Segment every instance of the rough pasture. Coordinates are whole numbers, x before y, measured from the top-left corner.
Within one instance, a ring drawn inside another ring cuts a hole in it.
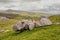
[[[31,31],[27,30],[21,33],[17,33],[12,30],[12,26],[17,23],[20,19],[18,18],[24,18],[26,16],[21,17],[21,16],[18,17],[14,19],[11,19],[7,21],[0,21],[0,30],[8,30],[6,29],[10,30],[10,32],[4,33],[5,32],[1,33],[0,34],[0,40],[60,40],[60,25],[59,25],[55,24],[57,25],[45,26],[37,28],[35,28],[32,30]],[[36,19],[36,18],[35,17],[35,19]],[[53,18],[52,19],[53,21]]]

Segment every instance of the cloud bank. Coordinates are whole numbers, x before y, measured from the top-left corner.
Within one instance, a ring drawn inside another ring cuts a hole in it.
[[[60,4],[60,0],[0,0],[0,10],[14,9],[13,10],[37,11],[37,12],[40,11],[40,12],[49,12],[49,13],[55,13],[56,12],[56,13],[60,13],[56,9],[55,12],[54,12],[54,10],[52,10],[52,9],[54,9],[55,6],[54,5],[58,5],[59,6],[58,4]],[[60,7],[57,7],[59,9]],[[43,10],[46,10],[46,11],[43,11]],[[52,9],[50,9],[50,8],[52,8]],[[51,7],[50,6],[51,6]],[[50,8],[49,8],[50,7]],[[53,7],[53,8],[52,7]],[[49,10],[49,11],[48,11]],[[52,11],[51,10],[52,10]],[[60,10],[59,10],[60,11]],[[57,12],[56,11],[57,11]]]

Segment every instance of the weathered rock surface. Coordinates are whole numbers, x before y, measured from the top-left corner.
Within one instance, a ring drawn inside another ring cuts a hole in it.
[[[52,25],[52,22],[47,18],[41,18],[40,21],[37,22],[32,20],[25,20],[27,19],[23,20],[22,20],[17,23],[13,26],[13,30],[16,31],[22,31],[27,30],[31,30],[37,27],[43,26]]]

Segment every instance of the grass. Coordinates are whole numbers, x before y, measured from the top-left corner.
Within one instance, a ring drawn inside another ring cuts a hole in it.
[[[16,19],[15,21],[11,19],[12,20],[4,21],[0,21],[0,30],[8,30],[6,29],[11,30],[13,29],[11,28],[13,25],[14,24],[18,21]]]
[[[13,19],[11,19],[7,21],[0,21],[0,30],[4,30],[5,29],[5,30],[10,30],[10,32],[5,33],[3,32],[3,33],[0,33],[0,40],[60,40],[60,25],[43,26],[44,27],[34,28],[33,30],[29,31],[29,30],[27,30],[21,33],[14,32],[12,28],[14,24],[17,23],[20,20],[20,17],[22,19],[22,18],[27,17],[27,18],[30,18],[31,15],[25,14],[25,16],[21,14],[20,16],[17,17]],[[28,16],[26,16],[26,15],[28,15]],[[21,15],[22,15],[22,16]],[[37,16],[37,15],[36,16]]]

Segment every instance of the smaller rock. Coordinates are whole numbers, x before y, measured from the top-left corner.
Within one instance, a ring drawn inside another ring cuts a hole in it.
[[[9,20],[9,18],[5,17],[0,17],[0,20]]]
[[[42,17],[40,20],[40,24],[43,26],[52,25],[52,23],[48,18]]]
[[[9,30],[0,30],[0,33],[5,32],[9,32]]]
[[[53,23],[56,24],[60,24],[60,22],[55,22],[57,23]]]
[[[9,32],[11,30],[6,30],[3,32]]]

